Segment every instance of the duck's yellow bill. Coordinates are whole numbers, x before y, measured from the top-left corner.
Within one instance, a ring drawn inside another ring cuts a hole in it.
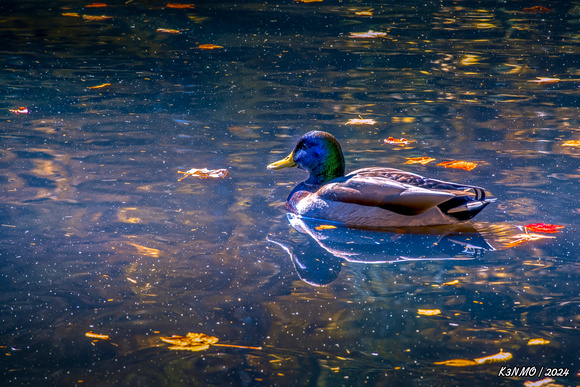
[[[267,168],[271,170],[275,170],[292,167],[296,167],[298,165],[294,162],[293,157],[293,152],[291,152],[287,157],[281,160],[275,162],[268,165]]]

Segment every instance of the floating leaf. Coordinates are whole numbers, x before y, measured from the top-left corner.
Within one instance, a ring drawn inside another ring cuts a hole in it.
[[[338,227],[331,225],[320,225],[315,227],[315,229],[319,231],[324,230],[332,229],[336,229]]]
[[[360,33],[352,32],[350,33],[349,37],[354,38],[383,38],[387,36],[387,33],[381,32],[377,32],[370,30],[369,31]]]
[[[324,0],[294,0],[295,2],[308,3],[321,2]]]
[[[562,143],[562,146],[579,147],[580,147],[580,140],[567,140]]]
[[[542,84],[552,84],[557,83],[561,80],[558,78],[539,77],[535,77],[538,79],[536,80],[530,80],[527,82]]]
[[[445,365],[457,367],[471,366],[476,365],[486,364],[507,361],[512,359],[513,355],[508,352],[504,352],[501,348],[499,354],[497,354],[471,360],[467,359],[455,359],[439,362],[435,362],[432,364],[441,365]]]
[[[557,233],[559,229],[565,228],[565,226],[559,225],[548,224],[540,223],[535,223],[533,224],[528,224],[524,226],[527,229],[533,232],[553,233]]]
[[[461,367],[477,365],[476,361],[465,359],[450,359],[452,360],[448,360],[439,362],[435,362],[432,364],[439,365],[444,365],[456,367]]]
[[[431,162],[436,160],[435,158],[427,157],[415,157],[413,158],[405,158],[409,161],[405,162],[405,164],[420,164],[425,165]]]
[[[410,142],[414,142],[416,140],[409,140],[404,138],[396,139],[392,137],[388,137],[390,138],[384,139],[384,144],[386,144],[404,146],[410,143]]]
[[[441,286],[450,286],[457,285],[461,282],[460,281],[456,279],[456,280],[451,281],[441,284]]]
[[[28,108],[24,107],[20,107],[16,109],[9,109],[10,111],[11,112],[15,114],[28,114],[29,112]]]
[[[512,247],[516,246],[520,244],[547,238],[553,239],[556,238],[552,236],[548,236],[540,234],[530,234],[527,233],[523,234],[518,234],[510,237],[514,240],[508,244],[508,247]]]
[[[437,309],[418,309],[418,314],[421,315],[429,316],[433,316],[441,314],[441,310]]]
[[[197,169],[193,168],[185,172],[179,171],[177,172],[181,174],[185,174],[186,175],[178,180],[179,182],[189,176],[195,176],[201,179],[214,178],[225,178],[228,172],[228,169],[218,169],[212,170],[204,168],[202,169]]]
[[[110,337],[107,335],[94,333],[89,331],[90,332],[85,333],[85,336],[91,338],[103,340],[110,340]]]
[[[550,343],[550,341],[542,338],[538,338],[534,339],[530,339],[527,344],[530,345],[545,345]]]
[[[63,13],[62,16],[73,17],[81,17],[81,15],[77,13]]]
[[[513,355],[509,352],[505,352],[504,353],[502,349],[499,350],[501,351],[497,354],[475,359],[473,360],[478,364],[485,364],[501,362],[507,361],[512,359]]]
[[[223,48],[223,46],[221,46],[213,44],[203,44],[197,47],[200,49],[205,50],[209,50],[214,49]]]
[[[472,169],[476,168],[477,164],[473,162],[469,162],[458,160],[453,160],[451,161],[447,161],[437,164],[437,166],[443,166],[447,168],[463,169],[469,171],[474,170]]]
[[[100,89],[105,88],[111,85],[110,83],[103,83],[105,84],[96,85],[98,86],[86,87],[89,89]]]
[[[182,32],[179,30],[172,29],[158,28],[156,31],[159,33],[177,34],[179,34]]]
[[[254,347],[223,344],[216,344],[219,340],[217,337],[211,336],[201,333],[190,333],[185,336],[172,335],[171,337],[160,337],[161,340],[172,345],[169,349],[174,350],[202,351],[209,349],[210,345],[238,348],[255,349],[261,350],[261,347]]]
[[[196,7],[192,4],[188,4],[174,3],[170,3],[166,4],[167,9],[168,8],[177,9],[193,9]]]
[[[83,7],[88,8],[98,8],[107,7],[107,4],[103,3],[93,3],[86,5]]]
[[[110,19],[112,19],[112,17],[111,16],[99,15],[101,16],[87,15],[82,15],[83,19],[87,21],[102,21]]]
[[[372,125],[376,124],[376,121],[373,119],[364,119],[360,118],[358,119],[350,119],[344,124],[349,125]]]
[[[548,13],[553,11],[554,10],[543,6],[532,6],[534,7],[523,8],[524,13],[525,12],[536,13]]]
[[[370,11],[359,11],[354,13],[358,16],[373,16],[373,13]]]

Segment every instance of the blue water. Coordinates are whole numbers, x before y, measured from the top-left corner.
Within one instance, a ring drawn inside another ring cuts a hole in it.
[[[518,2],[314,2],[197,2],[193,8],[171,8],[160,2],[120,1],[94,8],[67,1],[1,3],[0,204],[0,379],[2,385],[178,386],[205,385],[351,386],[358,385],[522,385],[549,376],[497,377],[503,366],[562,368],[552,382],[563,386],[580,384],[578,227],[579,149],[564,142],[580,139],[578,98],[580,2],[552,2],[543,10]],[[266,165],[287,155],[302,134],[313,129],[333,132],[343,147],[348,171],[367,166],[388,166],[439,179],[484,186],[496,200],[468,225],[410,233],[403,230],[376,231],[321,227],[328,223],[287,217],[283,202],[294,186],[307,177],[302,170],[267,171]],[[241,348],[213,346],[200,352],[172,350],[159,338],[190,333],[204,333]],[[201,179],[178,174],[191,168],[228,169],[226,178]],[[458,367],[440,363],[455,359],[469,361],[503,353],[512,357]],[[451,159],[477,163],[472,171],[436,166]],[[561,226],[556,233],[533,232],[523,226],[537,222]],[[427,165],[405,164],[408,158],[427,156],[437,159]],[[387,137],[414,139],[406,146],[384,144]],[[356,38],[350,34],[371,31],[386,33],[384,37]],[[375,119],[373,125],[350,125],[349,119]],[[9,111],[26,106],[28,115]],[[178,34],[159,32],[159,28],[179,30]],[[222,48],[200,49],[206,43]],[[92,21],[87,16],[110,16]]]

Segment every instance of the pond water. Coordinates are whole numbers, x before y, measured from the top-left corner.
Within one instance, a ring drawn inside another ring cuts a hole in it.
[[[109,1],[105,3],[18,0],[1,3],[0,200],[0,381],[2,385],[114,386],[271,385],[283,386],[440,385],[572,385],[580,384],[580,305],[579,222],[580,136],[580,2],[553,2],[549,5],[514,1],[362,2],[358,1],[284,2],[227,1],[169,4],[157,1]],[[439,179],[483,186],[497,199],[470,223],[459,228],[436,228],[420,233],[333,228],[324,223],[286,216],[283,203],[293,187],[307,176],[299,170],[268,171],[266,165],[287,155],[302,134],[313,129],[331,131],[343,145],[348,171],[367,166],[388,166]],[[175,350],[160,338],[191,333],[215,336],[222,345]],[[193,168],[228,169],[226,177],[202,179],[177,173]],[[446,168],[438,164],[452,159],[477,163],[473,170]],[[565,226],[549,233],[523,227],[535,223]],[[504,373],[513,367],[538,367],[521,378]],[[429,164],[404,164],[412,157],[434,157]],[[388,137],[414,140],[405,145],[385,144]],[[551,377],[547,368],[562,369]],[[374,120],[357,124],[352,119]]]

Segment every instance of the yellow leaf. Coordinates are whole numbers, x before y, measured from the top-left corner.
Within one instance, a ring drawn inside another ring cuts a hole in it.
[[[567,140],[562,143],[562,146],[579,147],[580,147],[580,140]]]
[[[223,46],[221,46],[213,44],[203,44],[197,47],[200,49],[205,50],[209,50],[214,49],[223,48]]]
[[[438,315],[442,312],[438,309],[418,309],[418,312],[417,312],[419,315],[432,316]]]
[[[542,338],[538,338],[534,339],[530,339],[527,344],[530,345],[545,345],[550,343],[550,341]]]
[[[510,360],[514,357],[513,356],[512,354],[508,352],[503,352],[503,350],[500,350],[500,352],[494,355],[474,359],[474,361],[478,364],[487,364],[491,363],[502,362]]]
[[[441,286],[450,286],[459,284],[461,282],[458,280],[452,280],[454,281],[450,281],[442,284]]]
[[[107,335],[94,333],[92,332],[88,332],[84,334],[86,337],[98,339],[104,340],[108,340],[111,338]]]

